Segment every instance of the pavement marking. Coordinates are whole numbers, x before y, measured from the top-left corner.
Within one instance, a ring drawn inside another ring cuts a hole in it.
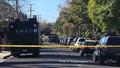
[[[59,62],[70,63],[68,62],[75,63],[93,63],[93,61],[88,60],[84,61],[86,60],[81,61],[83,60],[59,60]]]
[[[0,59],[0,63],[2,63],[14,57],[12,56],[8,57],[10,58],[4,59]]]
[[[11,52],[7,51],[1,51],[0,54],[0,59],[4,59],[10,56],[11,56]]]

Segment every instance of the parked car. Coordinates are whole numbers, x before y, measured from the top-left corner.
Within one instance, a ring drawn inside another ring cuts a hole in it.
[[[75,39],[74,37],[71,43],[73,46],[75,44],[78,38],[79,37],[75,37]]]
[[[74,37],[71,42],[71,44],[70,42],[71,46],[75,46],[74,45],[76,42],[78,38],[79,37]],[[73,47],[70,47],[71,50],[73,50]]]
[[[97,46],[93,55],[93,59],[94,61],[99,63],[100,64],[104,64],[105,60],[111,59],[117,61],[117,64],[120,64],[120,47],[114,47],[116,46],[120,46],[120,36],[105,36],[107,37],[102,37],[100,40],[98,47],[99,46],[98,48]],[[107,47],[110,46],[112,47]]]
[[[82,44],[82,46],[90,46],[88,47],[86,47],[80,48],[79,55],[81,56],[85,54],[93,54],[93,53],[95,49],[94,47],[90,47],[91,46],[96,46],[98,44],[96,40],[85,40]]]
[[[70,45],[73,40],[73,38],[71,37],[67,37],[66,40],[65,45]]]
[[[74,45],[75,46],[81,46],[82,44],[85,40],[85,38],[78,38]],[[74,52],[79,52],[80,48],[72,48]]]
[[[62,36],[59,40],[59,44],[63,43],[62,42],[63,37]]]
[[[65,45],[70,45],[73,40],[73,38],[71,37],[64,37],[60,39],[60,44]]]
[[[61,40],[61,44],[63,45],[67,44],[66,43],[67,38],[65,37]]]

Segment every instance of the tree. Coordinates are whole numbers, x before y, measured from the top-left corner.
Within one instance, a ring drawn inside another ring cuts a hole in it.
[[[40,27],[39,29],[40,29],[42,34],[47,35],[48,35],[53,31],[52,28],[52,24],[48,23],[46,22],[48,21],[41,21],[43,22],[39,23]]]
[[[0,0],[0,31],[3,31],[4,33],[4,29],[6,31],[8,24],[10,20],[10,19],[14,19],[16,17],[16,13],[15,15],[16,11],[15,8],[8,2],[6,1],[8,0]],[[25,14],[22,13],[24,12],[19,12],[19,13],[22,19],[23,17],[26,18]]]
[[[77,29],[78,35],[80,35],[78,34],[85,35],[85,32],[88,32],[93,30],[91,26],[92,25],[90,24],[95,25],[91,23],[91,20],[88,15],[87,9],[88,1],[90,0],[71,0],[69,3],[69,7],[68,7],[64,9],[63,8],[63,13],[64,17],[68,24],[69,23],[74,23],[72,24],[77,25],[78,31]]]
[[[102,32],[109,31],[111,29],[117,30],[120,29],[119,25],[120,25],[119,21],[120,23],[120,11],[119,13],[120,9],[120,5],[119,7],[120,1],[120,0],[89,0],[88,7],[88,12],[89,16],[92,21],[92,23],[96,24],[98,28],[99,27],[102,31]]]

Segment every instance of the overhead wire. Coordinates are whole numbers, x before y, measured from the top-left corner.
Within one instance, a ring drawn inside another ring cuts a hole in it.
[[[56,8],[52,6],[51,7],[50,3],[52,4],[54,3],[51,3],[50,0],[45,1],[47,0],[39,0],[43,3],[42,4],[47,6],[51,8]]]
[[[46,0],[40,0],[41,4],[51,8],[51,9],[55,8],[53,9],[57,9],[49,4],[47,3],[51,3],[50,0],[44,1]],[[51,17],[51,18],[55,16],[56,15],[53,15],[47,12],[50,10],[45,9],[41,8],[46,11],[38,11],[40,12],[47,16],[48,17],[52,16]]]

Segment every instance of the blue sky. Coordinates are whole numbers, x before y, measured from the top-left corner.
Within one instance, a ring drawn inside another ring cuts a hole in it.
[[[37,15],[41,16],[42,20],[47,20],[49,22],[55,22],[57,18],[59,15],[59,10],[58,5],[63,5],[65,2],[65,0],[30,0],[29,4],[30,3],[31,3],[33,7],[32,7],[34,11],[32,13],[33,15]],[[29,12],[26,13],[29,14]]]

